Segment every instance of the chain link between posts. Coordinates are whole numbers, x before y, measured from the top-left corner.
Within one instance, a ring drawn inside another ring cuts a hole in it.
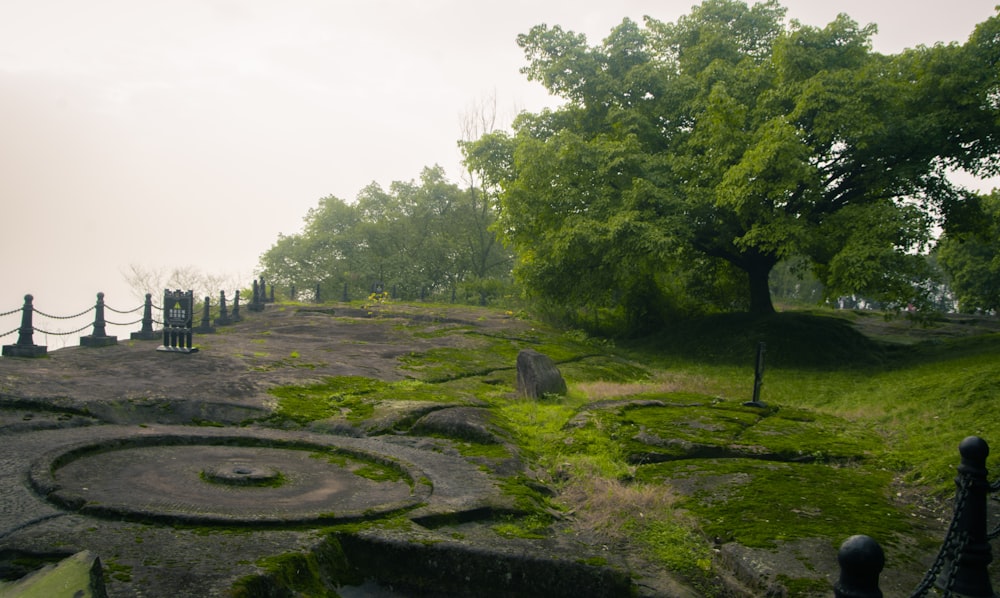
[[[96,305],[76,314],[67,316],[58,316],[49,314],[32,307],[32,312],[47,318],[57,320],[69,320],[83,316],[96,309]],[[80,333],[88,328],[93,324],[89,323],[79,329],[67,332],[51,332],[32,326],[33,332],[54,336],[66,336]],[[105,309],[118,314],[129,314],[137,312],[145,308],[145,302],[137,307],[129,310],[119,310],[105,304]],[[115,326],[132,326],[143,322],[143,318],[133,321],[121,323],[106,320],[104,324]],[[23,306],[6,312],[0,313],[0,317],[10,316],[23,311]],[[20,326],[0,335],[0,339],[20,331]],[[162,312],[164,307],[155,304],[150,301],[150,308]],[[163,326],[164,322],[152,318],[152,324]]]
[[[83,316],[96,309],[96,305],[76,314],[67,316],[57,316],[43,312],[32,306],[32,312],[46,318],[57,320],[69,320]],[[79,333],[90,327],[93,323],[89,323],[78,329],[66,332],[53,332],[32,326],[33,332],[53,336],[66,336]],[[129,310],[119,310],[105,304],[104,309],[119,314],[125,315],[137,312],[146,308],[144,303]],[[105,324],[115,326],[132,326],[143,322],[143,318],[123,323],[105,320]],[[24,306],[0,313],[0,318],[23,312]],[[21,327],[17,327],[0,335],[0,339],[12,335],[20,331]],[[150,302],[150,308],[163,312],[163,308]],[[163,322],[153,319],[154,324],[163,326]]]
[[[142,322],[143,320],[141,317],[140,319],[125,323],[121,323],[105,320],[105,325],[122,326],[131,326]]]
[[[115,313],[122,314],[128,314],[136,312],[144,308],[145,304],[142,304],[137,307],[130,310],[124,311],[119,310],[115,309],[111,306],[105,305],[105,309]]]
[[[951,571],[949,576],[948,587],[944,589],[944,596],[953,596],[951,587],[955,581],[954,571],[958,564],[960,556],[969,540],[968,533],[964,531],[959,531],[959,522],[966,506],[972,481],[969,476],[962,476],[956,495],[956,505],[955,512],[946,534],[945,541],[934,562],[917,588],[910,596],[910,598],[918,598],[926,596],[943,569],[945,563],[951,561]]]
[[[40,329],[34,326],[32,331],[47,335],[56,336],[65,336],[69,335],[76,334],[85,330],[93,325],[92,323],[89,323],[78,329],[73,331],[61,332],[51,332]]]
[[[86,310],[77,314],[69,316],[56,316],[45,313],[38,310],[32,307],[32,311],[37,314],[51,319],[62,320],[67,320],[76,318],[85,315],[90,312],[94,310],[96,306],[92,306]]]

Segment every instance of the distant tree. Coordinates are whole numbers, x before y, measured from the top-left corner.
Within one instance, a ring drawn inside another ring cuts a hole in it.
[[[193,265],[178,266],[171,269],[160,267],[148,267],[140,264],[132,263],[121,273],[136,298],[144,299],[147,293],[160,298],[165,290],[191,290],[198,301],[207,296],[212,297],[214,302],[220,291],[226,291],[231,297],[233,291],[244,288],[251,280],[241,280],[238,275],[225,275],[205,272]]]
[[[565,101],[561,108],[519,116],[512,135],[492,132],[466,147],[466,158],[500,189],[499,230],[518,253],[517,273],[537,294],[580,304],[624,302],[635,313],[655,311],[676,283],[711,291],[716,306],[773,313],[768,275],[782,259],[805,259],[830,296],[857,293],[893,305],[912,303],[928,273],[923,255],[936,221],[960,210],[969,193],[947,179],[950,167],[987,175],[995,170],[1000,132],[997,101],[997,17],[984,23],[966,45],[922,47],[891,57],[871,52],[872,25],[863,28],[843,14],[822,29],[784,21],[785,10],[774,0],[749,6],[735,0],[706,0],[672,25],[647,17],[644,29],[626,18],[599,46],[589,46],[580,34],[541,24],[517,39],[529,62],[523,71]]]
[[[497,217],[499,188],[494,181],[487,178],[488,169],[479,163],[480,156],[474,156],[469,153],[474,141],[497,131],[497,114],[496,97],[494,93],[480,101],[463,114],[461,121],[461,138],[458,143],[465,157],[465,175],[466,191],[457,208],[461,231],[461,241],[463,252],[468,258],[470,281],[457,281],[477,285],[482,289],[497,289],[497,285],[485,281],[494,279],[499,272],[501,280],[507,277],[513,262],[512,252],[503,246],[495,229]],[[482,290],[479,294],[483,296],[496,292]]]
[[[956,298],[960,312],[1000,312],[1000,191],[995,190],[990,194],[982,198],[981,205],[982,217],[979,228],[950,234],[946,231],[939,241],[936,251],[937,258],[950,279],[950,286]]]
[[[484,263],[478,245],[469,241],[489,234],[489,221],[471,217],[470,193],[447,181],[443,170],[437,166],[423,170],[419,181],[394,181],[387,191],[374,182],[360,191],[353,205],[331,196],[321,199],[318,206],[307,212],[303,232],[282,237],[260,258],[260,265],[267,278],[274,283],[309,289],[320,283],[322,296],[340,298],[345,284],[351,297],[366,296],[377,281],[406,298],[450,294],[459,281],[477,277],[481,271],[490,277],[509,278],[511,268],[495,257],[496,251],[486,253],[488,268],[476,270]]]

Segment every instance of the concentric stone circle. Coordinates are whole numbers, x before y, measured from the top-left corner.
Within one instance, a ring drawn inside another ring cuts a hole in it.
[[[425,475],[414,466],[374,451],[339,445],[336,438],[321,442],[269,435],[183,435],[122,436],[62,447],[39,457],[33,465],[29,477],[34,490],[54,505],[86,515],[150,522],[207,525],[276,525],[321,524],[382,517],[423,504],[432,492]]]

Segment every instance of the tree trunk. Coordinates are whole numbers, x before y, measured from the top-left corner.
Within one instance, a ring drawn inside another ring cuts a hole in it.
[[[749,276],[750,296],[750,313],[763,315],[776,313],[771,298],[769,283],[769,276],[770,272],[773,268],[774,264],[771,260],[766,260],[762,263],[758,263],[746,270]]]

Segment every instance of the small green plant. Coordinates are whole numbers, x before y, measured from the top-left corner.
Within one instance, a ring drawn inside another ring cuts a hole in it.
[[[370,317],[379,318],[382,316],[383,307],[390,303],[390,294],[387,292],[374,292],[369,295],[366,302],[363,306],[367,313]]]
[[[104,567],[104,573],[105,581],[107,582],[112,580],[126,583],[132,581],[132,567],[130,566],[121,564],[111,559],[109,559],[103,563]]]
[[[379,463],[369,462],[352,471],[355,475],[377,482],[398,481],[402,481],[408,478],[398,469]]]

